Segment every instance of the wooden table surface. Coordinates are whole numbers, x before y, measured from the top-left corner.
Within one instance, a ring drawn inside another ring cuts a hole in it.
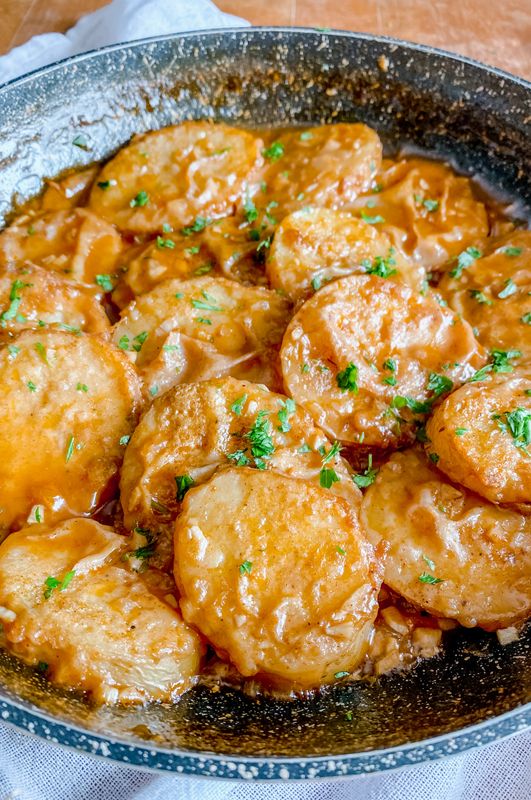
[[[531,0],[423,0],[216,0],[219,8],[243,17],[257,25],[295,25],[336,28],[382,34],[440,47],[475,58],[531,80]],[[65,31],[81,16],[106,4],[107,0],[6,0],[0,0],[0,52],[5,52],[36,34],[51,31]]]

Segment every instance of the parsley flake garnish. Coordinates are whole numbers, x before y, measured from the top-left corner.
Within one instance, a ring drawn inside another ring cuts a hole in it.
[[[334,483],[339,482],[340,479],[334,469],[323,467],[319,473],[320,485],[323,488],[330,489]]]
[[[65,457],[65,463],[68,463],[71,458],[73,454],[75,442],[75,439],[73,435],[70,435],[67,445],[67,447]]]
[[[445,376],[433,372],[430,373],[427,387],[428,391],[432,391],[435,397],[438,397],[443,394],[451,392],[453,388],[453,381]]]
[[[16,318],[20,304],[22,299],[19,293],[22,289],[27,288],[32,286],[32,284],[23,282],[19,279],[16,279],[11,286],[9,298],[10,302],[9,308],[0,315],[0,324],[5,328],[5,321]]]
[[[454,278],[460,278],[462,275],[464,270],[472,265],[474,261],[482,257],[482,253],[477,247],[468,247],[467,249],[459,254],[457,258],[457,264],[450,272],[450,276]]]
[[[78,382],[76,386],[76,390],[79,391],[86,393],[88,392],[88,387],[86,384]]]
[[[111,276],[107,274],[97,274],[95,277],[95,283],[101,287],[104,292],[108,293],[113,291],[114,285],[111,279]]]
[[[368,457],[367,468],[361,473],[352,476],[353,482],[360,488],[366,488],[374,483],[378,473],[378,469],[373,468],[373,457],[371,452]]]
[[[197,299],[192,299],[191,304],[195,309],[205,310],[215,312],[221,312],[225,310],[220,306],[214,304],[218,301],[210,295],[204,291],[200,292],[205,300]]]
[[[519,407],[510,412],[505,412],[500,415],[495,415],[501,430],[509,433],[512,437],[515,446],[524,450],[529,455],[527,448],[531,442],[531,410]]]
[[[529,313],[524,314],[520,319],[521,322],[528,325],[531,325],[531,312],[527,312]]]
[[[252,199],[247,197],[243,205],[244,210],[246,219],[248,223],[254,222],[258,217],[258,211]]]
[[[251,574],[252,570],[252,562],[247,560],[246,559],[239,567],[239,571],[241,575],[247,574]]]
[[[504,283],[504,288],[498,294],[498,299],[504,299],[511,296],[517,292],[518,288],[514,282],[510,277]]]
[[[474,289],[468,291],[471,298],[476,300],[480,304],[491,306],[493,305],[493,300],[489,299],[482,291]]]
[[[334,678],[339,679],[341,679],[349,676],[350,673],[347,671],[340,671],[334,674]]]
[[[469,428],[459,427],[455,429],[455,435],[459,437],[463,436],[464,434],[468,432]]]
[[[440,458],[440,456],[436,453],[434,452],[429,454],[429,458],[432,463],[436,464],[439,462]]]
[[[375,257],[372,262],[368,259],[362,259],[361,264],[367,274],[372,274],[382,278],[388,278],[396,274],[397,270],[393,268],[396,266],[396,261],[394,257],[394,248],[390,247],[387,257],[379,256]]]
[[[300,140],[305,141],[307,141],[313,138],[313,133],[310,131],[304,131],[299,135]]]
[[[278,430],[282,432],[288,432],[291,428],[289,421],[289,417],[295,413],[296,409],[296,405],[294,400],[287,397],[286,401],[282,401],[282,408],[278,411],[277,416],[280,423]]]
[[[45,581],[44,598],[49,599],[55,589],[61,592],[67,588],[74,577],[76,573],[75,570],[71,570],[65,574],[65,575],[62,579],[58,579],[52,576],[48,576]]]
[[[274,141],[269,147],[262,150],[262,154],[268,161],[275,162],[281,158],[284,154],[284,147],[282,143],[278,141]]]
[[[131,437],[129,436],[131,435],[125,435],[119,438],[119,445],[122,446],[126,446],[129,442]]]
[[[165,238],[160,235],[156,237],[156,244],[157,248],[162,249],[175,249],[175,243],[172,239]]]
[[[515,257],[519,256],[522,252],[523,250],[521,247],[509,246],[505,248],[504,248],[502,252],[507,256],[510,257]]]
[[[212,221],[211,219],[200,216],[198,216],[192,224],[191,226],[186,226],[181,229],[181,234],[185,236],[189,236],[195,233],[203,231]]]
[[[384,223],[385,219],[383,216],[379,215],[372,216],[368,214],[363,210],[360,213],[361,218],[367,223],[372,225],[377,224]]]
[[[502,350],[492,350],[490,354],[491,356],[491,361],[479,370],[470,378],[468,382],[476,382],[484,380],[488,373],[492,372],[497,373],[509,373],[515,370],[510,360],[522,357],[522,352],[518,350],[500,351]]]
[[[146,206],[149,202],[149,196],[146,191],[142,190],[131,200],[129,204],[131,208],[138,207],[142,207]]]
[[[186,493],[194,484],[194,479],[188,474],[183,474],[185,475],[176,476],[175,481],[177,489],[176,494],[176,499],[178,502],[182,502]]]
[[[343,391],[349,391],[356,394],[359,390],[357,382],[358,374],[358,367],[352,362],[349,363],[345,369],[337,373],[336,380],[337,386]]]
[[[423,572],[418,578],[419,582],[426,584],[435,585],[443,582],[443,580],[432,575],[431,573]]]
[[[72,144],[77,147],[84,150],[89,150],[88,142],[86,138],[83,134],[79,134],[72,140]]]
[[[237,416],[241,416],[244,407],[249,395],[245,394],[240,397],[236,399],[234,403],[230,406],[233,413]]]

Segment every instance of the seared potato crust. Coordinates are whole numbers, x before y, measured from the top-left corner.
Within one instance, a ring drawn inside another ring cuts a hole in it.
[[[499,239],[494,240],[485,250],[476,248],[465,253],[465,260],[452,262],[452,268],[446,272],[438,286],[438,290],[456,312],[462,315],[476,330],[478,340],[488,349],[518,349],[531,358],[531,231],[514,231]]]
[[[228,279],[205,277],[188,281],[166,280],[128,305],[114,329],[114,342],[134,358],[149,393],[152,397],[179,383],[203,380],[228,374],[266,384],[273,389],[279,387],[280,381],[276,363],[282,337],[290,316],[290,302],[265,288],[246,287]]]
[[[479,626],[488,630],[503,628],[523,621],[531,613],[531,517],[492,504],[469,492],[450,483],[443,474],[430,464],[422,451],[413,449],[394,454],[380,470],[375,482],[363,497],[361,521],[368,536],[375,545],[383,539],[390,544],[385,564],[384,582],[412,603],[438,616],[454,619],[467,627]]]
[[[411,158],[395,162],[385,161],[381,173],[377,177],[370,197],[359,198],[356,205],[365,219],[371,219],[379,230],[385,231],[398,251],[428,269],[440,268],[447,261],[488,235],[489,231],[487,212],[484,204],[475,198],[470,180],[456,175],[449,166],[442,163],[418,158]]]
[[[302,130],[289,131],[280,135],[263,150],[265,164],[262,173],[265,197],[269,201],[273,198],[276,205],[274,214],[280,217],[307,206],[314,206],[338,209],[349,206],[361,192],[367,189],[380,167],[382,155],[382,145],[376,132],[364,124],[339,123]]]
[[[42,330],[23,332],[9,344],[0,348],[0,380],[2,387],[0,398],[0,534],[24,526],[28,517],[35,517],[36,507],[46,525],[71,516],[87,514],[95,510],[114,489],[112,485],[123,456],[124,444],[134,428],[140,400],[139,381],[127,359],[112,346],[95,337]]]
[[[142,232],[162,232],[164,224],[177,228],[197,225],[198,218],[216,218],[232,213],[234,205],[251,185],[262,162],[260,152],[263,142],[252,133],[225,125],[191,121],[137,136],[103,167],[91,192],[89,204],[92,209],[122,230]]]
[[[36,217],[28,217],[20,219],[13,225],[0,232],[0,263],[7,264],[28,261],[47,269],[59,272],[70,279],[96,288],[96,275],[113,275],[123,246],[120,236],[112,226],[87,209],[79,208],[68,211],[50,211]]]
[[[483,381],[462,386],[445,399],[436,409],[427,426],[428,443],[427,449],[437,461],[438,467],[454,481],[460,483],[493,503],[531,503],[531,397],[525,392],[531,389],[531,369],[522,368],[512,374],[488,375]]]
[[[330,281],[355,273],[366,273],[372,270],[381,271],[394,279],[407,283],[413,288],[420,291],[425,274],[423,270],[412,266],[394,249],[385,233],[378,232],[376,228],[346,213],[322,209],[297,211],[283,219],[277,229],[266,265],[266,272],[272,287],[283,291],[295,302],[306,298]]]
[[[226,377],[221,379],[177,386],[155,400],[140,421],[127,448],[121,473],[121,499],[126,524],[131,528],[139,523],[155,529],[165,515],[176,515],[188,486],[201,484],[210,477],[216,469],[247,463],[255,465],[256,444],[261,428],[266,432],[265,458],[258,455],[258,466],[284,474],[307,479],[319,483],[324,460],[332,447],[323,433],[315,427],[309,414],[282,395],[272,393],[263,386]],[[330,491],[343,496],[354,505],[359,505],[361,494],[352,481],[346,463],[338,455],[325,462],[327,468],[334,470],[339,480],[333,483]]]
[[[185,624],[176,608],[175,598],[170,595],[160,596],[150,583],[128,569],[122,558],[128,541],[109,528],[90,520],[72,518],[53,528],[36,525],[12,534],[0,547],[0,613],[8,649],[30,664],[40,663],[55,682],[91,693],[96,701],[140,703],[152,700],[173,701],[189,687],[199,668],[203,647],[197,634]]]
[[[304,304],[292,320],[284,336],[281,353],[282,369],[287,392],[311,414],[317,424],[330,436],[346,443],[360,443],[381,447],[394,447],[412,438],[416,422],[423,420],[437,397],[470,377],[486,360],[483,349],[478,345],[468,324],[455,317],[429,297],[424,298],[407,287],[375,276],[353,275],[325,287]]]
[[[372,549],[362,534],[355,511],[346,501],[304,480],[246,468],[235,468],[216,474],[209,482],[188,492],[175,527],[175,575],[181,594],[181,608],[185,619],[203,633],[221,656],[230,659],[244,677],[259,674],[275,684],[309,688],[334,681],[338,673],[352,671],[367,649],[377,608],[377,594],[380,584],[380,568]]]
[[[0,268],[0,330],[9,333],[16,333],[27,328],[41,328],[50,326],[54,328],[102,334],[110,330],[110,322],[103,308],[95,294],[76,283],[65,279],[61,275],[31,264],[26,263],[21,265],[7,265]]]

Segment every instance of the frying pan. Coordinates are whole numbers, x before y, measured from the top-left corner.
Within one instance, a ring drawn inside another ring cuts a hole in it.
[[[191,118],[211,118],[245,126],[276,126],[361,120],[378,130],[388,153],[402,150],[434,154],[496,189],[502,200],[513,202],[514,215],[523,219],[531,212],[531,180],[528,165],[531,110],[531,85],[507,74],[431,48],[360,34],[303,29],[253,28],[168,36],[98,50],[42,69],[0,88],[0,221],[7,219],[13,207],[41,190],[44,178],[108,157],[134,134]],[[156,705],[139,709],[91,706],[81,695],[58,689],[1,650],[0,655],[0,718],[41,737],[127,764],[193,775],[247,779],[327,778],[380,771],[434,759],[494,741],[531,726],[531,632],[503,648],[494,636],[475,630],[449,631],[443,653],[406,673],[394,672],[376,680],[335,686],[310,699],[285,701],[248,696],[229,685],[214,693],[208,685],[195,687],[174,706]],[[72,143],[82,133],[86,150]]]

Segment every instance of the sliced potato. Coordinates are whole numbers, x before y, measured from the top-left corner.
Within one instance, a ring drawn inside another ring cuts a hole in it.
[[[281,353],[282,368],[287,392],[311,414],[317,424],[330,436],[343,442],[382,447],[393,447],[412,438],[417,423],[422,421],[436,399],[471,376],[486,360],[483,350],[477,343],[468,324],[455,317],[429,297],[424,298],[403,285],[371,275],[353,275],[326,286],[304,304],[292,320],[284,337]]]
[[[29,261],[41,267],[59,272],[70,279],[97,288],[97,275],[113,276],[122,250],[122,241],[115,229],[97,216],[86,209],[73,209],[69,211],[53,211],[44,213],[39,216],[19,218],[16,224],[7,228],[0,233],[0,263],[8,264],[23,261]]]
[[[103,168],[91,193],[89,204],[92,209],[123,230],[142,232],[162,232],[165,224],[177,228],[190,226],[196,229],[209,218],[216,218],[232,213],[235,204],[253,182],[262,163],[261,150],[263,141],[252,133],[222,124],[213,125],[204,121],[191,121],[134,137],[131,143],[123,148]]]
[[[427,426],[428,443],[426,448],[433,458],[438,458],[437,464],[450,478],[495,503],[531,503],[531,398],[525,391],[531,391],[531,371],[529,367],[510,374],[487,375],[483,381],[464,385],[445,399],[435,411]]]
[[[206,276],[185,282],[176,279],[165,281],[127,306],[114,329],[114,340],[119,347],[130,352],[144,380],[148,395],[154,396],[179,383],[203,380],[228,374],[262,383],[273,389],[281,385],[277,363],[279,346],[290,315],[289,302],[274,292],[259,287],[244,287],[231,280]]]
[[[518,349],[531,357],[531,231],[522,231],[513,232],[490,243],[486,250],[475,248],[465,251],[459,260],[453,262],[450,270],[446,272],[438,286],[438,290],[456,312],[462,315],[475,329],[478,340],[488,349]]]
[[[392,246],[386,234],[378,232],[376,228],[346,213],[317,208],[295,212],[284,218],[276,232],[266,264],[266,272],[272,287],[283,291],[294,301],[305,299],[330,281],[355,273],[375,272],[409,284],[413,289],[421,290],[425,275],[424,270],[409,264]]]
[[[369,197],[359,197],[356,205],[362,217],[376,226],[378,230],[385,231],[398,251],[428,269],[436,269],[468,247],[475,244],[489,233],[488,215],[484,204],[475,197],[470,179],[456,175],[452,169],[443,163],[419,158],[410,158],[396,162],[386,161]]]
[[[139,525],[157,529],[161,520],[175,515],[188,488],[204,482],[219,468],[247,464],[316,482],[326,481],[326,474],[321,478],[321,469],[333,470],[337,479],[331,486],[332,491],[343,496],[354,505],[359,504],[361,494],[351,479],[347,465],[339,455],[329,456],[331,445],[323,433],[315,427],[309,414],[282,395],[270,392],[263,386],[227,377],[221,379],[177,386],[155,400],[140,421],[127,448],[121,473],[121,499],[126,525],[131,528]]]
[[[198,670],[203,647],[197,634],[186,625],[177,610],[175,596],[156,589],[146,573],[141,577],[127,569],[127,561],[121,561],[128,541],[109,528],[91,520],[70,519],[52,528],[36,525],[12,534],[0,546],[0,616],[4,628],[7,648],[29,664],[39,664],[54,682],[76,689],[90,692],[96,701],[141,703],[152,700],[173,701],[189,687]]]
[[[411,602],[435,615],[456,620],[466,627],[479,626],[488,630],[503,628],[524,621],[531,611],[531,517],[490,503],[471,493],[450,483],[443,474],[430,464],[422,451],[413,449],[394,454],[380,470],[375,482],[365,494],[362,506],[362,524],[374,545],[385,539],[389,544],[383,581]]]
[[[5,332],[15,333],[27,328],[39,328],[52,327],[76,332],[80,330],[93,333],[104,333],[110,329],[110,322],[103,308],[95,294],[56,273],[50,272],[40,267],[27,263],[21,265],[7,265],[0,268],[0,329]]]
[[[175,528],[175,575],[181,594],[181,608],[185,619],[199,629],[222,657],[229,658],[243,676],[260,675],[273,683],[303,688],[316,687],[352,670],[360,662],[368,646],[377,609],[377,594],[380,583],[380,568],[373,551],[360,530],[356,511],[341,498],[306,481],[248,468],[232,469],[215,474],[207,483],[188,492]]]
[[[117,471],[123,457],[124,445],[134,428],[140,399],[139,381],[127,359],[112,346],[95,337],[43,330],[25,331],[0,349],[0,380],[2,387],[0,398],[0,534],[21,527],[38,513],[47,525],[67,517],[90,513],[106,500],[116,484]]]
[[[264,193],[268,203],[272,200],[278,204],[274,214],[280,218],[307,205],[337,209],[350,206],[358,195],[368,188],[381,165],[382,145],[376,132],[362,123],[339,123],[301,130],[287,131],[268,143],[263,152],[265,160],[263,172]]]

